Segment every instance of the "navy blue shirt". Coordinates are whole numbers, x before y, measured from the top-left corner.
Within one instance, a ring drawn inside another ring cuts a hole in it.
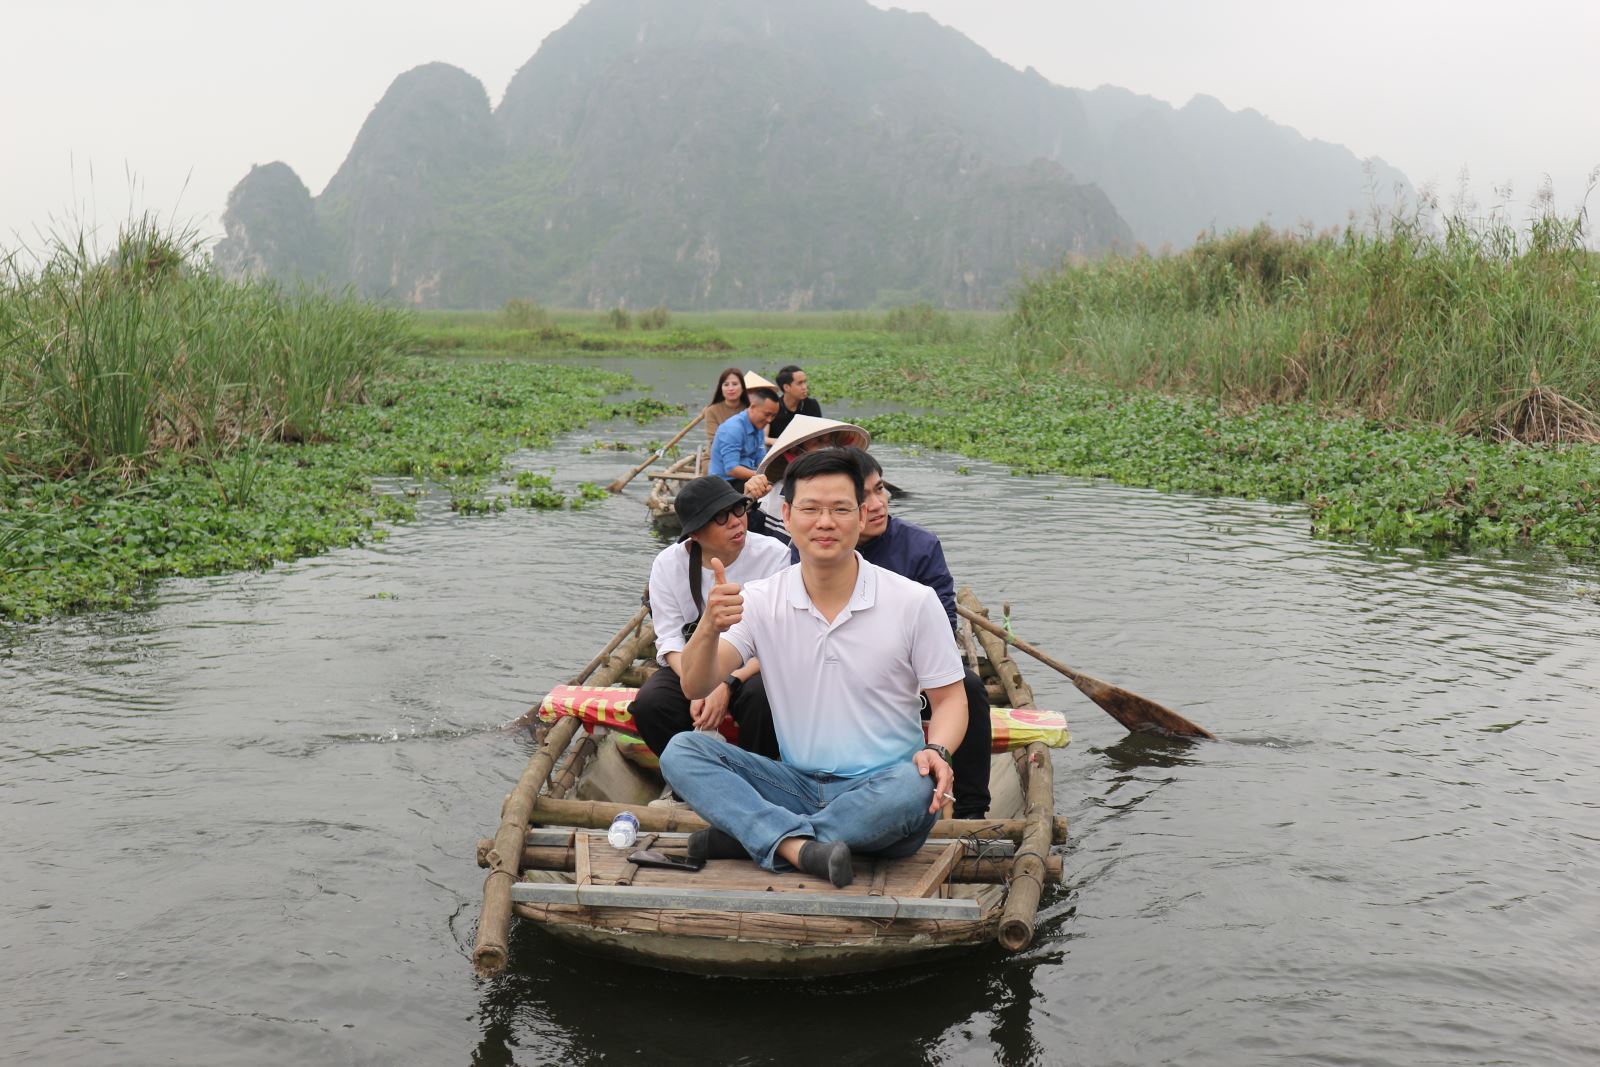
[[[857,548],[864,560],[929,587],[935,591],[948,617],[953,631],[957,624],[954,583],[937,536],[924,527],[889,516],[884,533]],[[790,547],[790,562],[797,562],[799,558],[797,549]]]

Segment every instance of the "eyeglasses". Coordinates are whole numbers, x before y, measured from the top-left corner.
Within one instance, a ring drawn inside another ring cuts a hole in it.
[[[858,509],[856,505],[838,505],[830,507],[824,507],[816,505],[791,506],[791,514],[796,515],[808,521],[815,521],[825,512],[831,514],[834,518],[842,520],[857,513]]]
[[[744,517],[750,509],[751,503],[747,498],[736,504],[716,513],[711,520],[718,525],[725,525],[729,522],[731,517]]]

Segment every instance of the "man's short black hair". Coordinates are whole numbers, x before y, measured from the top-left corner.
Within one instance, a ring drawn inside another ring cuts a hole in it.
[[[882,478],[883,472],[880,462],[866,450],[855,446],[850,446],[840,449],[853,457],[862,469],[864,479],[875,474]]]
[[[780,402],[780,397],[774,390],[763,387],[748,390],[746,394],[750,402],[763,401],[770,401],[776,403]]]
[[[791,383],[796,372],[801,372],[804,370],[800,366],[791,364],[780,369],[776,376],[776,384],[781,388],[785,388]]]
[[[864,501],[864,476],[860,463],[850,454],[858,449],[826,448],[804,454],[789,465],[784,475],[783,492],[785,501],[792,505],[800,482],[814,477],[840,473],[847,474],[853,482],[858,505]]]

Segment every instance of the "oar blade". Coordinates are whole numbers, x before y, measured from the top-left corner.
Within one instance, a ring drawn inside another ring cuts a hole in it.
[[[1174,737],[1216,739],[1212,733],[1162,705],[1117,686],[1099,680],[1076,671],[1071,677],[1077,688],[1131,732],[1154,731]]]

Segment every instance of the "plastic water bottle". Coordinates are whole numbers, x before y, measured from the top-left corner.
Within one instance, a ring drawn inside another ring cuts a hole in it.
[[[624,811],[616,816],[608,830],[608,840],[611,846],[617,849],[624,849],[633,846],[637,839],[639,828],[639,820],[632,812]]]

